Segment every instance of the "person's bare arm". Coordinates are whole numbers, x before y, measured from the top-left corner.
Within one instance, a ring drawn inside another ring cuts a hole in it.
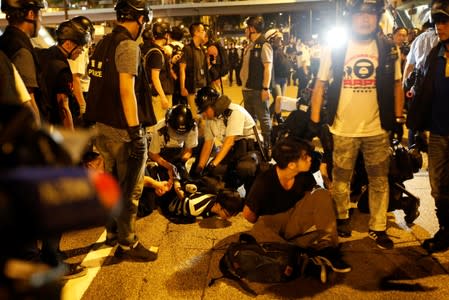
[[[409,64],[411,63],[406,62],[406,64],[404,68],[403,78],[402,82],[405,87],[405,83],[407,79],[411,73],[414,69],[415,65],[413,64]]]
[[[262,87],[267,88],[271,87],[270,86],[271,78],[272,67],[272,63],[271,62],[267,62],[262,65],[264,65],[263,78]],[[269,89],[267,90],[262,90],[261,95],[262,100],[265,101],[269,101],[270,97],[269,96]]]
[[[81,74],[76,73],[74,74],[73,75],[73,92],[79,106],[81,115],[85,113],[86,109],[86,101],[85,101],[81,86]]]
[[[69,106],[69,100],[67,95],[62,93],[59,93],[55,96],[57,97],[57,101],[59,113],[64,127],[68,129],[73,130],[74,128],[72,116]]]
[[[132,74],[124,73],[119,73],[119,78],[120,96],[123,110],[128,126],[131,127],[139,125],[137,102],[134,89],[134,83],[135,79]]]
[[[311,120],[317,124],[320,120],[320,114],[323,101],[324,91],[324,89],[326,82],[318,79],[315,84],[315,86],[313,90],[311,101]]]
[[[169,103],[167,99],[160,80],[160,69],[156,69],[152,68],[151,71],[151,75],[153,86],[161,98],[161,103],[162,109],[167,109],[169,105]]]
[[[228,136],[226,137],[225,138],[223,144],[220,151],[217,154],[213,160],[212,163],[216,166],[223,160],[232,148],[234,144],[235,140],[235,136]]]
[[[186,64],[184,63],[180,63],[179,65],[179,69],[180,87],[180,91],[182,96],[188,96],[188,92],[185,86],[186,74]]]
[[[201,169],[205,169],[204,168],[209,158],[214,144],[214,140],[213,139],[211,140],[207,140],[205,141],[201,150],[199,161],[197,168]]]
[[[395,97],[395,116],[398,117],[403,117],[404,99],[404,93],[402,85],[402,83],[400,80],[396,80],[394,85]]]
[[[242,213],[244,218],[251,223],[255,223],[257,221],[258,217],[246,204],[243,209],[243,213]]]

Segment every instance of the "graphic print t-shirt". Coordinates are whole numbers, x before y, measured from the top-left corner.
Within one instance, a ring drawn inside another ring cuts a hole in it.
[[[340,136],[353,137],[362,137],[378,135],[385,132],[381,127],[377,100],[376,81],[376,76],[375,71],[378,66],[378,51],[375,39],[369,43],[357,43],[353,41],[349,41],[344,64],[342,87],[337,111],[335,119],[330,129],[332,133]],[[329,81],[331,74],[331,49],[326,49],[323,53],[320,69],[318,76],[319,80]],[[338,72],[341,70],[333,70]]]

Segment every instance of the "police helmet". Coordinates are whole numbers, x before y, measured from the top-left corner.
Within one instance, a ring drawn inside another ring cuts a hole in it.
[[[216,90],[210,87],[207,86],[202,88],[197,92],[195,99],[195,102],[198,108],[198,112],[201,113],[206,110],[209,106],[213,106],[219,97],[220,95]]]
[[[145,41],[150,41],[154,40],[154,37],[152,31],[152,26],[148,24],[147,24],[144,29],[142,33],[142,39]]]
[[[167,33],[168,34],[170,31],[170,26],[168,23],[164,22],[157,22],[152,25],[152,34],[153,32],[154,39],[164,39]]]
[[[144,23],[152,22],[151,21],[153,17],[153,13],[148,0],[118,0],[114,8],[117,14],[117,18],[119,21],[124,20],[137,20],[139,16],[144,16]]]
[[[384,7],[385,5],[384,0],[347,0],[346,4],[346,8],[347,12],[351,15],[357,13],[364,13],[375,14],[378,16],[382,15],[384,11]]]
[[[431,22],[435,24],[441,22],[447,22],[449,19],[449,1],[447,0],[438,0],[432,2],[431,11]]]
[[[37,11],[41,9],[44,9],[48,7],[47,1],[45,0],[2,0],[1,3],[1,10],[6,14],[7,14],[12,11],[17,10],[21,10],[25,12],[29,10],[32,10]]]
[[[278,38],[282,39],[283,37],[282,33],[279,30],[275,29],[268,29],[264,36],[267,42],[272,42],[277,38]]]
[[[77,16],[71,19],[71,20],[76,23],[83,27],[85,31],[89,32],[90,36],[93,37],[95,32],[95,29],[92,22],[87,17],[83,16]]]
[[[89,42],[90,38],[89,32],[85,30],[82,26],[75,22],[70,20],[60,23],[56,30],[56,36],[58,43],[60,43],[65,40],[70,40],[79,46],[84,46]]]
[[[263,17],[261,16],[250,16],[252,17],[248,17],[245,21],[245,24],[249,27],[254,27],[258,33],[262,32],[263,31],[265,26]]]
[[[192,113],[190,109],[187,105],[183,104],[178,104],[169,109],[166,114],[166,122],[171,129],[175,130],[179,134],[184,134],[188,132],[193,129],[195,125],[195,121],[193,117]]]
[[[172,27],[170,32],[170,36],[172,40],[180,41],[182,40],[184,36],[184,32],[180,27],[176,26],[175,26],[173,27]]]

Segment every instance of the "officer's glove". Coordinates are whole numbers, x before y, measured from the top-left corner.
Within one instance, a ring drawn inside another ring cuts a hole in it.
[[[146,150],[146,139],[142,129],[141,131],[141,129],[140,124],[136,126],[128,127],[127,131],[131,140],[130,145],[131,145],[130,150],[130,157],[133,158],[137,159],[141,159],[144,157]]]
[[[396,117],[395,122],[392,129],[390,138],[393,140],[398,140],[396,141],[401,142],[403,137],[404,131],[404,129],[403,128],[406,121],[405,117],[401,116],[403,117]]]
[[[305,134],[304,138],[308,140],[312,140],[314,137],[319,136],[320,132],[320,124],[319,122],[315,122],[309,119],[308,125],[307,127],[307,131]]]

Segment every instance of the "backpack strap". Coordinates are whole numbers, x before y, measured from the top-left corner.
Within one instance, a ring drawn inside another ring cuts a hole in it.
[[[151,54],[151,53],[155,52],[159,52],[161,54],[162,60],[162,64],[164,67],[165,61],[165,57],[163,52],[159,49],[155,47],[152,47],[146,52],[142,58],[143,62],[143,64],[145,72],[147,79],[151,78],[151,77],[147,72],[147,65],[148,59]]]

